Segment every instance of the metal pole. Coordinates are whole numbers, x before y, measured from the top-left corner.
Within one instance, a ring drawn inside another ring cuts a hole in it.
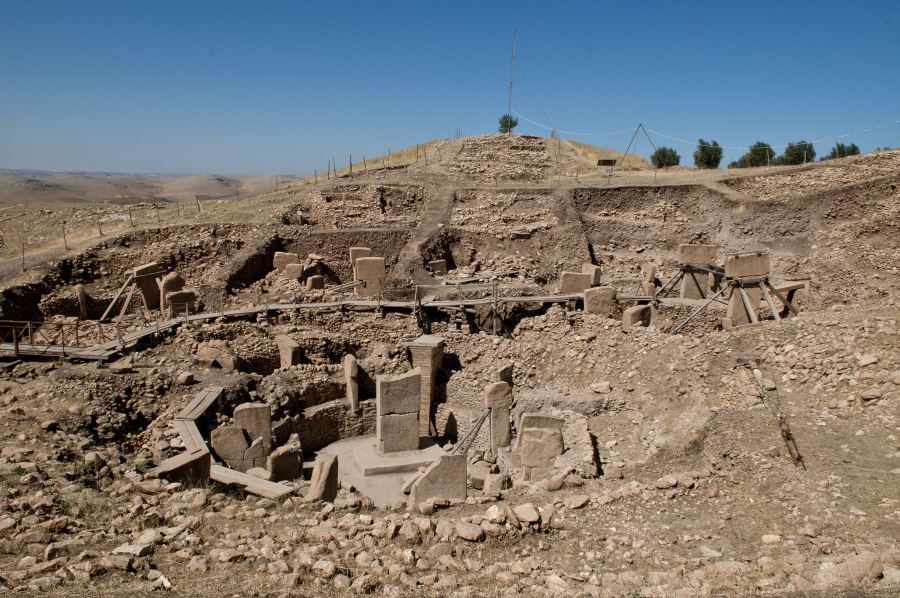
[[[24,272],[26,269],[26,263],[25,246],[25,242],[23,239],[22,244],[22,271]]]
[[[132,212],[131,208],[129,206],[128,211],[128,212],[130,224],[131,227],[134,227]]]
[[[515,57],[517,37],[517,31],[514,29],[512,40],[512,45],[511,62],[509,84],[508,107],[508,114],[512,119],[512,111],[511,106],[512,102],[513,86],[515,62]],[[511,133],[511,129],[507,133]]]
[[[65,222],[63,222],[62,225],[62,232],[64,244],[64,247],[67,251],[69,249],[67,243],[66,233],[65,226]]]

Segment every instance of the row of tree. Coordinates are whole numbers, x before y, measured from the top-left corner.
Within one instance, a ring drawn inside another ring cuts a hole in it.
[[[781,155],[777,156],[769,144],[759,141],[750,146],[747,152],[737,160],[729,163],[728,168],[742,168],[775,165],[796,165],[814,161],[817,154],[812,143],[802,140],[788,143]],[[714,140],[707,141],[701,138],[693,155],[694,163],[696,168],[714,169],[719,168],[723,155],[723,148]],[[650,161],[655,167],[660,168],[679,165],[681,157],[675,149],[661,145],[651,156]],[[854,143],[847,144],[836,143],[829,153],[819,160],[827,160],[860,154],[860,148]],[[510,133],[518,124],[518,120],[511,114],[505,114],[499,118],[499,132]]]
[[[737,160],[729,163],[728,168],[741,168],[774,165],[795,165],[814,161],[817,154],[812,143],[802,140],[795,142],[789,142],[781,156],[776,156],[775,152],[769,144],[759,141],[750,146],[747,152]],[[723,155],[723,149],[715,140],[708,141],[701,138],[693,155],[695,167],[712,169],[719,168]],[[658,168],[679,165],[681,157],[673,148],[661,146],[650,156],[651,163]],[[860,154],[860,148],[854,143],[847,144],[836,143],[829,153],[819,160],[827,160]]]

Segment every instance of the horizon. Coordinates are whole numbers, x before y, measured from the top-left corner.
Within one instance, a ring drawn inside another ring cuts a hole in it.
[[[752,12],[699,2],[688,8],[663,4],[634,8],[594,5],[545,7],[534,3],[483,6],[470,3],[430,8],[428,18],[406,1],[379,7],[363,3],[335,15],[327,8],[271,3],[249,10],[240,5],[156,3],[140,7],[99,1],[83,5],[10,3],[5,13],[13,26],[0,41],[4,54],[0,149],[0,169],[123,174],[305,175],[324,170],[332,155],[340,168],[350,155],[372,157],[461,132],[465,136],[496,132],[498,118],[507,111],[512,34],[518,31],[512,107],[520,122],[514,133],[548,136],[554,127],[565,138],[623,152],[639,122],[646,126],[655,144],[674,148],[689,167],[697,139],[715,140],[725,148],[723,166],[756,141],[769,142],[778,154],[788,141],[813,141],[819,158],[837,142],[857,144],[863,152],[900,145],[900,111],[897,105],[900,5],[883,1],[852,7],[832,1],[800,4],[759,3]],[[635,152],[645,158],[653,148],[641,138]]]

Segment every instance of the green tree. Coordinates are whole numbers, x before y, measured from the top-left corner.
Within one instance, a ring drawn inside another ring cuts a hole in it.
[[[723,150],[716,141],[707,141],[701,138],[698,142],[697,148],[693,155],[694,165],[699,168],[704,168],[715,169],[719,167],[723,154]]]
[[[795,165],[804,163],[814,161],[816,154],[813,144],[802,140],[788,143],[782,155],[777,160],[777,164],[788,165]]]
[[[827,155],[821,159],[824,160],[839,158],[860,154],[860,149],[855,143],[851,143],[848,145],[841,143],[836,143],[835,145]]]
[[[736,161],[730,163],[728,168],[742,168],[764,166],[768,165],[774,157],[774,152],[769,144],[759,141],[749,147],[749,151]]]
[[[518,121],[513,115],[509,114],[505,114],[499,118],[499,132],[504,133],[511,133],[514,128],[518,125]]]
[[[661,168],[678,165],[680,162],[680,156],[675,150],[669,147],[661,146],[651,155],[650,160],[653,165],[658,168]]]

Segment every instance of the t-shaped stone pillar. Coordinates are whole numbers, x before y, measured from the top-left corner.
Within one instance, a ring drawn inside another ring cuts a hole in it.
[[[156,281],[156,275],[161,273],[162,268],[157,262],[152,262],[144,265],[139,266],[133,270],[134,281],[141,293],[145,306],[149,310],[159,308],[161,299],[159,286]]]
[[[510,412],[513,400],[512,389],[506,382],[495,382],[485,387],[485,406],[490,409],[490,436],[492,449],[503,448],[510,446]]]
[[[421,403],[419,411],[419,432],[421,436],[431,436],[433,431],[431,424],[431,408],[434,396],[434,389],[437,373],[442,364],[444,342],[442,338],[431,335],[422,335],[408,344],[412,358],[412,366],[419,369],[422,375],[421,388]]]

